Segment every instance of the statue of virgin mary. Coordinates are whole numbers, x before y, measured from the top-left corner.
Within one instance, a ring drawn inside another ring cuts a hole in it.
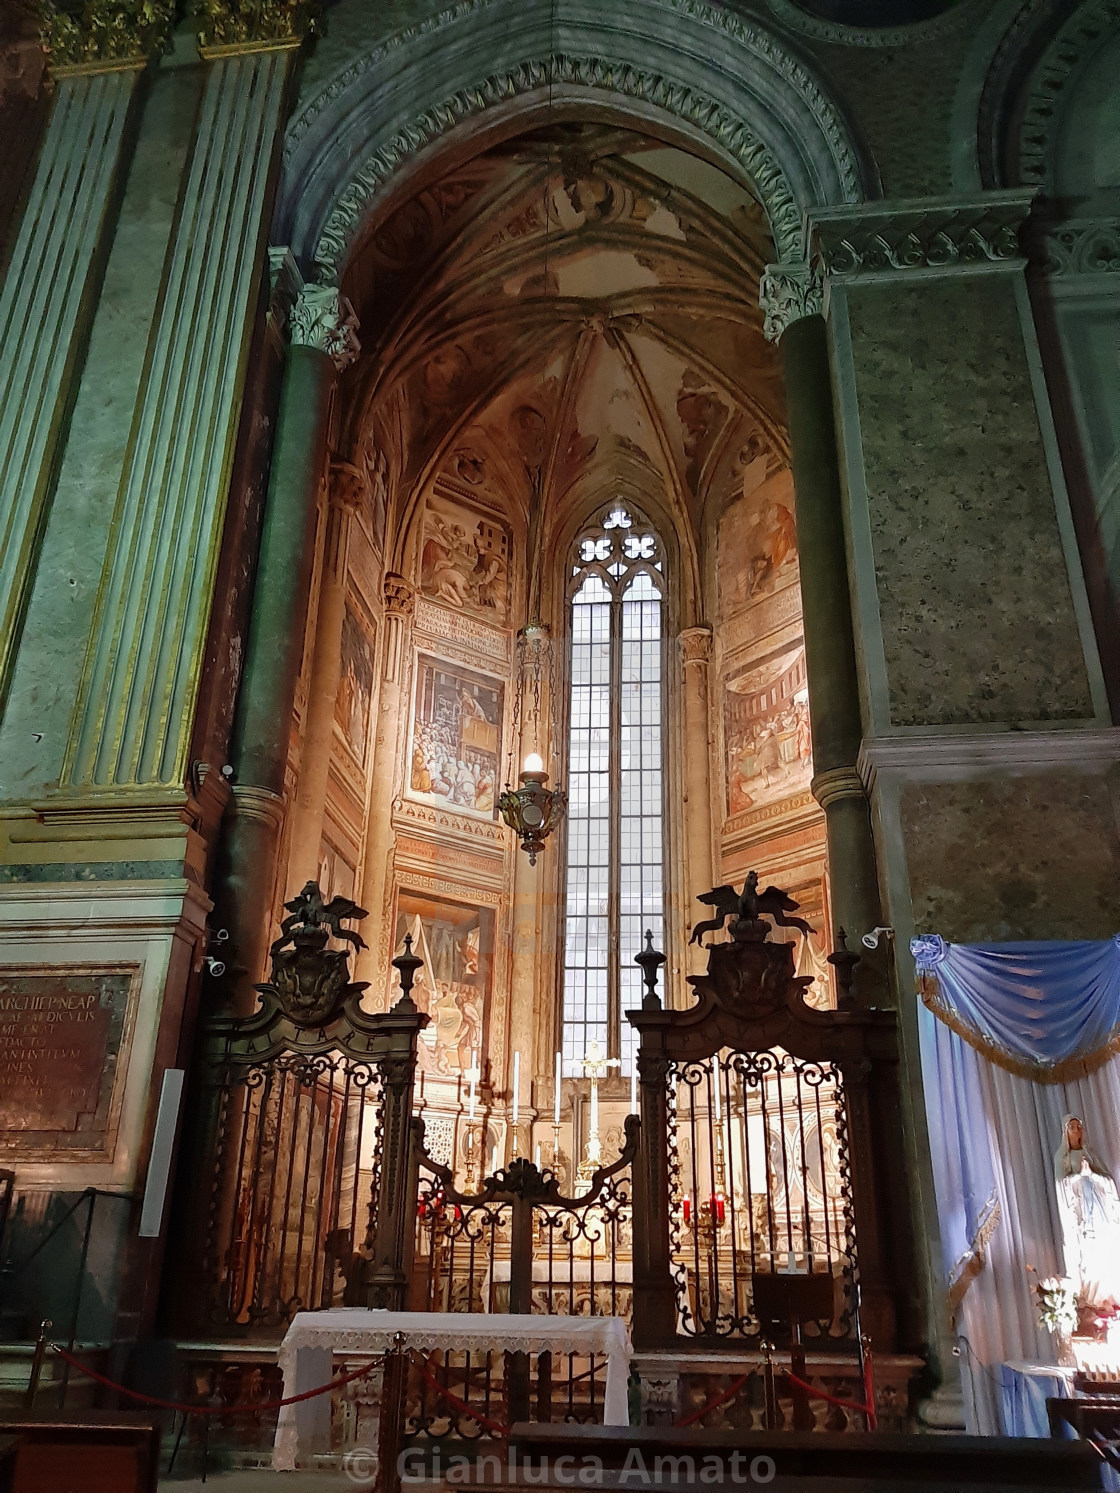
[[[1120,1304],[1120,1195],[1111,1173],[1085,1143],[1083,1120],[1073,1114],[1063,1118],[1062,1140],[1054,1157],[1057,1199],[1062,1228],[1065,1269],[1081,1301],[1098,1308]]]

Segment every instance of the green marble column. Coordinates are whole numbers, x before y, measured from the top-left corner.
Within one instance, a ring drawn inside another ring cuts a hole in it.
[[[279,409],[245,659],[231,751],[234,770],[233,811],[226,836],[224,878],[218,904],[234,941],[226,999],[234,1009],[252,1008],[252,982],[263,978],[284,814],[283,792],[296,689],[304,646],[315,546],[318,492],[326,459],[331,399],[338,371],[356,356],[355,320],[347,302],[333,289],[309,285],[300,292],[289,317],[290,342]]]
[[[882,921],[874,842],[867,796],[856,766],[863,734],[847,565],[840,470],[821,283],[812,270],[771,266],[761,285],[767,335],[781,343],[794,483],[814,766],[813,791],[825,812],[833,927],[844,927],[851,944]],[[864,960],[860,993],[879,1000],[884,992]]]

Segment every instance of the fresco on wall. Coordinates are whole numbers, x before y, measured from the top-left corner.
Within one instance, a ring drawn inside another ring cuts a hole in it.
[[[348,599],[343,620],[339,684],[335,705],[335,718],[349,747],[360,765],[365,766],[368,745],[374,678],[374,660],[372,639],[354,611]]]
[[[742,469],[743,493],[730,503],[720,521],[719,566],[719,598],[723,616],[729,616],[796,581],[798,572],[796,532],[793,505],[792,477],[787,468],[766,479],[766,456],[745,462]]]
[[[503,687],[498,680],[422,654],[417,657],[417,677],[407,791],[415,799],[483,818],[495,817],[502,727]]]
[[[457,1077],[470,1069],[472,1052],[482,1052],[492,967],[494,910],[480,909],[402,889],[398,895],[393,957],[403,951],[404,936],[411,933],[413,953],[423,960],[412,992],[419,1008],[430,1016],[430,1023],[420,1034],[418,1049],[421,1070],[434,1076]]]
[[[508,530],[498,521],[445,497],[433,494],[427,500],[420,570],[420,590],[434,601],[473,614],[502,627],[508,616],[508,568],[510,543]]]
[[[782,800],[803,787],[812,773],[811,745],[804,649],[800,646],[756,664],[749,664],[724,680],[724,728],[727,757],[727,812],[732,815]]]

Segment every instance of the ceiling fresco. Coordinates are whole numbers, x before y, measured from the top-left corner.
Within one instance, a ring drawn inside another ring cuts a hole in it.
[[[723,503],[741,480],[743,451],[784,449],[784,415],[777,355],[763,337],[756,292],[760,271],[773,254],[763,210],[741,186],[704,161],[634,132],[587,124],[528,135],[485,152],[418,191],[374,228],[352,261],[345,288],[361,319],[364,356],[348,377],[349,441],[356,450],[364,440],[387,454],[399,502],[393,527],[403,534],[417,503],[439,482],[526,523],[541,506],[551,515],[603,494],[662,495],[664,512],[699,538],[712,496]]]

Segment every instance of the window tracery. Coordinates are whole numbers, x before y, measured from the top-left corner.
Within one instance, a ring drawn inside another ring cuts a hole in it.
[[[640,1002],[640,969],[632,962],[648,927],[659,947],[664,943],[664,604],[666,585],[662,544],[652,526],[633,508],[619,501],[602,510],[576,539],[569,578],[570,664],[568,747],[568,807],[562,1025],[563,1073],[580,1077],[583,1059],[593,1041],[628,1074],[634,1055],[633,1033],[622,1013]]]

